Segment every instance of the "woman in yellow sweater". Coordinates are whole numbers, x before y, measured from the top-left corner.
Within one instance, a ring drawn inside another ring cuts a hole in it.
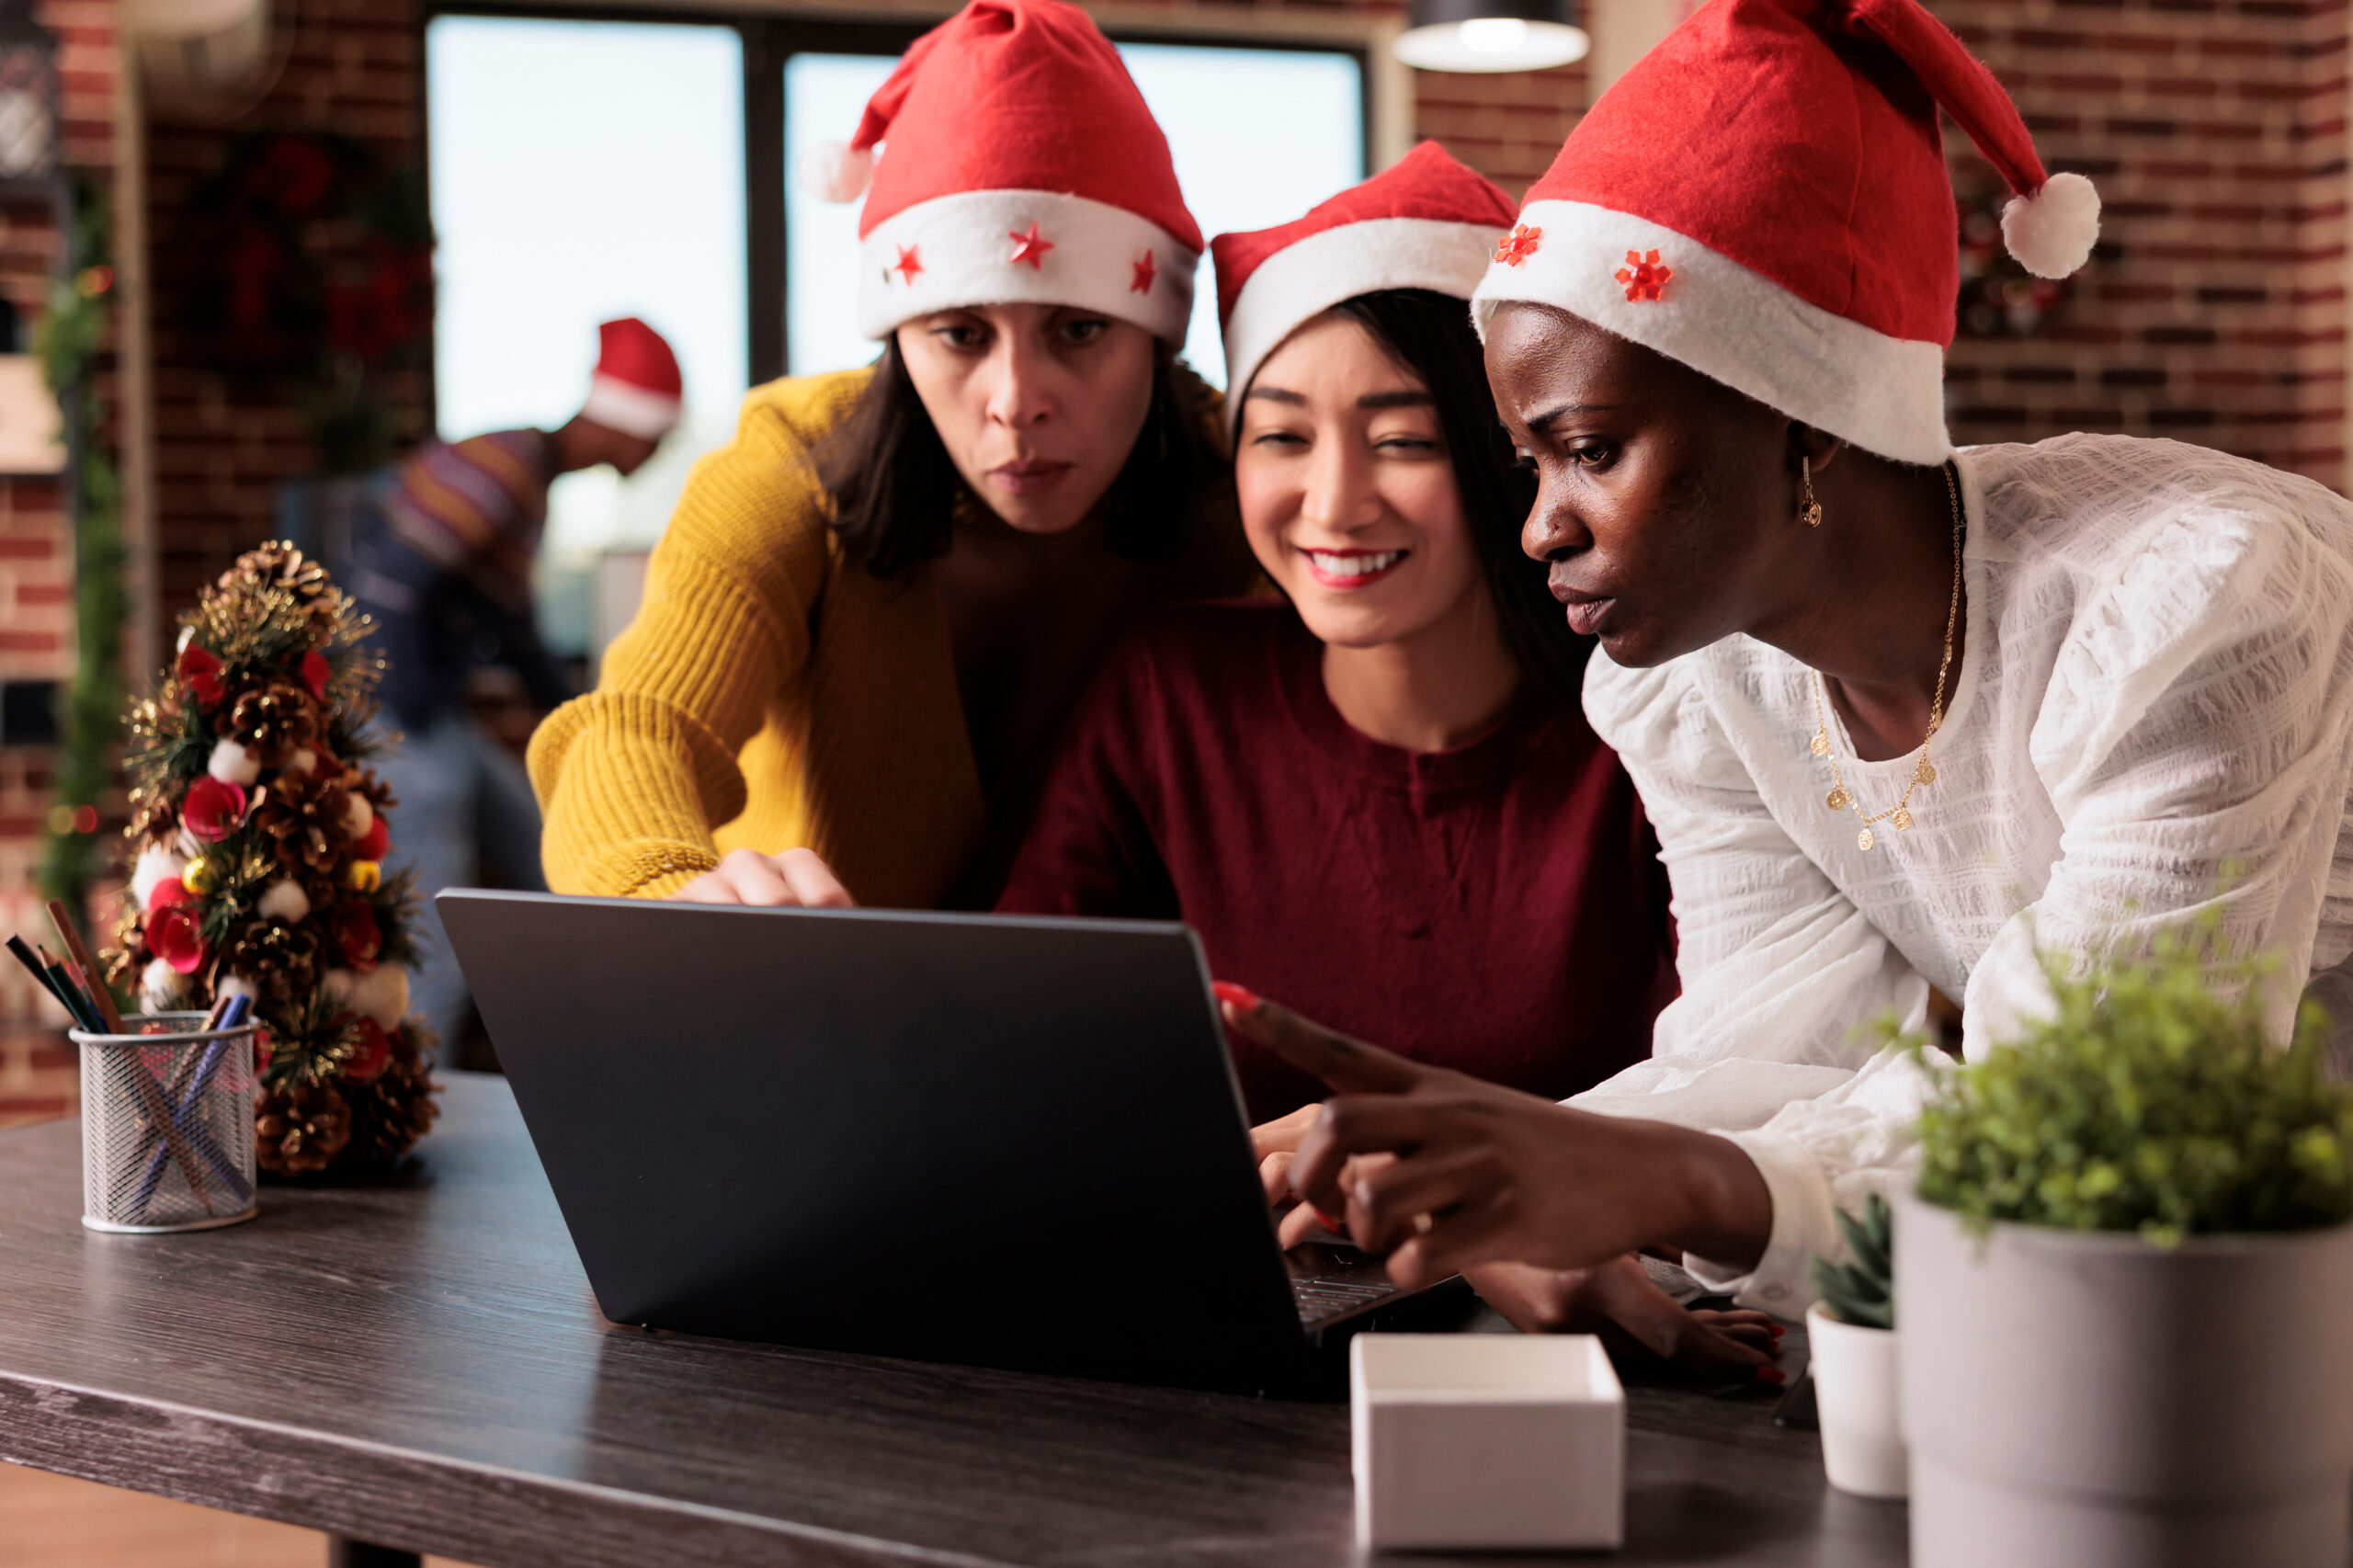
[[[1215,395],[1178,364],[1201,235],[1183,204],[1165,141],[1109,44],[1083,12],[1061,0],[978,0],[913,46],[824,173],[829,195],[847,200],[872,173],[861,221],[860,324],[885,346],[875,368],[768,384],[746,398],[735,442],[699,463],[652,560],[640,615],[608,652],[598,689],[558,710],[534,737],[529,763],[546,816],[543,857],[551,888],[563,892],[770,903],[836,901],[905,907],[990,901],[1061,722],[1111,641],[1154,602],[1236,590],[1252,573],[1233,517]]]

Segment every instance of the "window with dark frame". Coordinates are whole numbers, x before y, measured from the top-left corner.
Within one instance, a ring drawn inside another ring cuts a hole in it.
[[[652,465],[625,484],[605,471],[563,478],[552,492],[540,576],[542,625],[553,647],[593,656],[634,610],[632,562],[657,539],[694,457],[728,438],[743,390],[770,379],[863,364],[875,348],[854,332],[857,206],[828,207],[792,183],[799,152],[851,135],[866,97],[931,19],[879,21],[509,1],[430,6],[426,22],[428,167],[442,301],[435,369],[444,437],[563,419],[583,387],[599,314],[640,313],[673,338],[687,373],[687,420]],[[1283,222],[1367,173],[1370,147],[1368,62],[1362,50],[1276,40],[1114,32],[1139,85],[1169,132],[1180,178],[1204,233]],[[1211,271],[1204,256],[1188,357],[1212,381],[1222,381]],[[610,180],[592,166],[600,155],[617,165]]]

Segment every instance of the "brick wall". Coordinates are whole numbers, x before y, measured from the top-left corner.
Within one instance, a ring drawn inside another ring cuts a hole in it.
[[[2097,264],[2057,318],[2033,339],[1961,339],[1948,364],[1954,433],[1958,440],[2031,439],[2076,427],[2169,437],[2240,453],[2345,486],[2347,7],[2343,0],[1936,0],[1935,8],[1997,73],[2019,103],[2050,165],[2086,172],[2101,188],[2107,210]]]
[[[364,142],[391,165],[415,163],[423,146],[422,25],[419,0],[278,0],[276,14],[290,48],[283,73],[261,102],[228,123],[176,124],[159,119],[151,129],[147,156],[154,284],[158,575],[167,622],[240,552],[269,535],[276,488],[285,479],[315,472],[318,463],[295,395],[282,388],[222,375],[209,366],[186,325],[203,219],[197,198],[242,137],[256,130],[328,132]],[[383,403],[410,439],[426,428],[430,377],[410,370],[381,387]],[[328,225],[305,239],[333,261],[356,247],[359,236]]]
[[[56,481],[0,478],[0,681],[53,681],[64,676],[72,663],[72,542]],[[103,180],[114,165],[117,55],[113,0],[40,0],[40,20],[59,37],[66,162],[77,170]],[[0,1124],[62,1112],[74,1102],[74,1063],[50,1028],[63,1021],[63,1013],[12,963],[0,975]],[[35,876],[53,761],[47,747],[0,744],[0,931],[33,931],[38,915]],[[30,332],[59,260],[59,234],[49,205],[17,200],[0,204],[0,291]]]

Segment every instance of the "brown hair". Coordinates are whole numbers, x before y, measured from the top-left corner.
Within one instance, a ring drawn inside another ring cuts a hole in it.
[[[887,339],[871,381],[842,422],[821,442],[813,455],[817,474],[832,506],[832,526],[849,555],[880,579],[898,577],[950,548],[955,506],[966,489],[922,403],[893,337]],[[1106,548],[1124,559],[1159,562],[1178,558],[1191,543],[1202,498],[1220,478],[1227,460],[1216,442],[1213,418],[1203,411],[1215,394],[1183,363],[1166,356],[1155,368],[1151,407],[1126,462],[1103,498]]]

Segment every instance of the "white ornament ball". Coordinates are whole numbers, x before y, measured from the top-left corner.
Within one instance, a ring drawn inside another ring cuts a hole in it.
[[[142,850],[136,859],[131,884],[133,898],[140,910],[146,908],[156,886],[164,880],[181,877],[187,863],[186,858],[171,849],[160,846],[149,846]]]
[[[310,747],[302,747],[296,750],[287,757],[280,769],[282,773],[307,775],[313,771],[318,760],[316,752]]]
[[[331,1000],[341,1006],[348,1006],[353,989],[359,977],[356,972],[348,970],[330,968],[324,975],[321,986]]]
[[[194,626],[182,626],[176,642],[175,652],[176,656],[186,652],[194,637]]]
[[[347,794],[344,818],[347,835],[355,840],[365,835],[372,825],[374,818],[372,806],[364,795],[355,791]]]
[[[865,191],[872,175],[876,156],[871,150],[857,150],[839,141],[816,144],[804,153],[795,171],[803,189],[827,202],[845,203],[858,199]]]
[[[2079,173],[2064,172],[2051,176],[2041,189],[2032,195],[2013,198],[2004,208],[2002,228],[2006,249],[2029,272],[2046,278],[2061,278],[2075,273],[2088,258],[2099,233],[2100,200],[2092,182]]]
[[[257,1002],[259,998],[259,989],[256,983],[245,977],[233,975],[223,975],[218,982],[215,988],[216,999],[225,999],[231,996],[242,994]]]
[[[387,1031],[393,1030],[408,1011],[410,999],[409,976],[404,967],[388,962],[365,974],[358,976],[349,994],[348,1006],[371,1019]]]
[[[150,1013],[168,1011],[178,1006],[184,997],[186,977],[177,972],[167,960],[158,958],[151,961],[141,972],[140,997],[142,1009]]]
[[[260,775],[260,763],[248,749],[233,740],[222,739],[217,743],[209,759],[207,770],[211,777],[221,781],[244,786],[255,784]]]
[[[313,906],[301,887],[290,879],[281,879],[269,885],[257,901],[256,909],[263,915],[291,925],[298,924],[307,917]]]

